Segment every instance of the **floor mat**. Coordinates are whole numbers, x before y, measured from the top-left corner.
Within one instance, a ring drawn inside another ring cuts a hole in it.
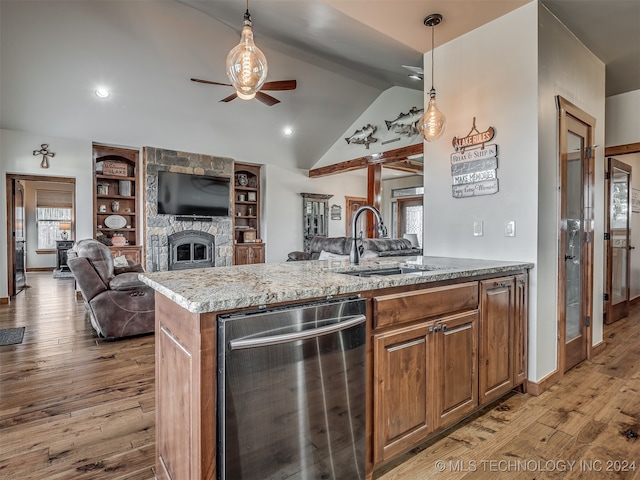
[[[25,327],[17,327],[19,328],[14,328],[0,329],[0,346],[19,344],[22,343],[25,330]]]

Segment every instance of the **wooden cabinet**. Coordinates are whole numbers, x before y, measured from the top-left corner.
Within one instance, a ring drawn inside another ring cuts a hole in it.
[[[407,450],[427,437],[432,430],[430,418],[432,409],[428,393],[430,386],[430,376],[431,324],[427,323],[407,327],[397,328],[389,332],[374,335],[373,342],[375,371],[374,376],[374,463],[379,463]]]
[[[511,276],[487,280],[480,282],[480,310],[481,314],[480,325],[479,360],[479,400],[482,405],[498,398],[513,388],[514,384],[514,359],[513,355],[515,326],[515,278]]]
[[[374,437],[373,456],[374,464],[386,461],[420,442],[436,429],[454,422],[471,412],[477,405],[477,377],[476,373],[478,282],[458,284],[374,297],[373,302],[374,325],[378,332],[373,335],[374,395]]]
[[[478,404],[477,348],[478,330],[478,309],[440,319],[435,326],[433,336],[434,350],[434,361],[432,389],[435,413],[434,420],[434,429],[440,429],[449,426],[464,418],[475,410]]]
[[[528,286],[526,274],[377,296],[372,299],[373,319],[373,459],[374,465],[385,462],[415,446],[433,433],[453,425],[475,411],[482,405],[497,399],[516,386],[525,382],[527,375],[527,308]]]
[[[264,244],[257,244],[253,245],[245,244],[237,244],[235,247],[235,256],[234,265],[243,265],[259,263],[265,263],[265,255]]]
[[[261,183],[261,167],[257,165],[234,163],[234,206],[233,210],[234,228],[234,265],[242,264],[265,263],[265,246],[262,242],[260,223],[261,201],[260,191]]]
[[[123,247],[109,247],[114,257],[123,256],[128,260],[130,260],[137,264],[142,264],[141,252],[141,248],[138,246],[127,246]]]
[[[93,207],[94,229],[94,238],[101,238],[112,244],[111,251],[117,256],[116,252],[119,247],[128,247],[129,256],[137,249],[137,259],[142,260],[139,230],[140,229],[138,190],[139,150],[133,149],[93,144],[94,182],[93,188],[94,196]]]

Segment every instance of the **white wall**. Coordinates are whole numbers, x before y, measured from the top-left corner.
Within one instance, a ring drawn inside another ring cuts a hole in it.
[[[0,130],[0,176],[3,180],[0,184],[0,298],[8,296],[7,274],[8,270],[7,262],[6,195],[6,173],[66,177],[76,178],[76,239],[92,238],[92,190],[93,186],[92,173],[92,152],[91,141],[62,138],[39,134],[4,130]],[[49,160],[50,168],[46,169],[39,168],[41,157],[34,157],[32,151],[38,149],[43,142],[49,144],[50,151],[55,152],[56,156]]]
[[[267,243],[266,252],[266,262],[277,262],[286,261],[288,252],[303,250],[302,211],[302,200],[301,193],[330,194],[334,196],[329,199],[329,206],[338,205],[342,207],[342,220],[329,220],[329,236],[345,236],[345,196],[361,196],[366,197],[367,187],[365,178],[355,173],[347,173],[317,178],[309,178],[307,171],[284,169],[278,166],[268,165],[262,169],[265,174],[266,183],[263,194],[263,214],[266,220],[265,225],[264,239]]]
[[[407,114],[412,107],[423,108],[423,92],[400,87],[392,87],[379,95],[375,100],[353,123],[344,133],[319,160],[313,167],[317,168],[338,162],[375,154],[402,147],[419,143],[421,139],[419,135],[409,136],[396,134],[393,130],[388,130],[384,120],[393,121],[402,113]],[[348,143],[344,140],[368,124],[377,128],[372,136],[378,140],[374,143],[370,143],[368,148],[363,144]]]
[[[435,51],[435,84],[438,107],[447,117],[446,132],[437,142],[425,143],[425,252],[432,255],[535,261],[536,257],[537,175],[536,36],[535,9],[528,5],[444,45]],[[490,142],[498,145],[498,168],[499,192],[494,195],[465,198],[452,198],[450,156],[454,151],[450,140],[455,136],[466,136],[472,128],[474,116],[478,130],[483,131],[492,125],[497,131],[495,139]],[[504,237],[504,223],[509,220],[516,221],[516,237]],[[473,221],[482,221],[484,233],[481,237],[473,237]],[[430,64],[430,55],[426,54],[424,64]]]
[[[555,96],[561,96],[596,119],[594,144],[600,146],[595,149],[594,196],[594,266],[592,339],[594,345],[602,341],[603,277],[604,261],[603,236],[597,232],[604,232],[604,130],[605,108],[605,67],[576,37],[541,5],[539,11],[539,180],[538,287],[537,307],[538,311],[538,325],[533,342],[538,353],[536,378],[540,379],[556,368],[556,352],[549,349],[556,344],[548,340],[556,336],[558,269],[558,227],[559,223],[558,186],[558,117]]]
[[[605,134],[606,142],[606,146],[612,146],[623,145],[640,142],[640,89],[622,94],[609,97],[606,100],[606,130]]]

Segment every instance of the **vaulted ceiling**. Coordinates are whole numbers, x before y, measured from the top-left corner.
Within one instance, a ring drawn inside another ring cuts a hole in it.
[[[60,0],[1,0],[0,5],[0,128],[131,146],[147,145],[227,156],[243,162],[268,163],[286,168],[311,169],[383,91],[393,86],[423,91],[423,82],[410,80],[405,65],[422,67],[423,54],[431,48],[430,30],[422,24],[427,13],[442,13],[445,21],[436,28],[435,45],[440,45],[529,2],[519,0],[250,0],[256,41],[269,57],[269,81],[297,79],[297,90],[271,93],[282,102],[270,108],[256,101],[218,102],[233,92],[229,87],[190,83],[191,76],[226,83],[224,64],[227,52],[238,42],[245,2],[241,0],[157,0],[145,3],[126,0],[93,0],[85,3]],[[542,0],[607,66],[607,94],[640,89],[640,0]],[[97,99],[92,92],[99,83],[110,87],[113,95],[105,101]],[[358,158],[368,154],[363,146],[353,146],[353,154],[336,162]],[[294,135],[285,138],[281,132],[284,126],[294,126]],[[401,105],[398,112],[413,105]]]

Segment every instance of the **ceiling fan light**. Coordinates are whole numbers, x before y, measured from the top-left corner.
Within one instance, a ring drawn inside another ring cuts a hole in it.
[[[227,75],[231,83],[236,89],[238,97],[246,100],[254,98],[256,93],[262,86],[266,80],[267,72],[267,63],[265,55],[262,52],[254,43],[251,25],[251,18],[247,9],[244,18],[244,26],[242,31],[240,43],[229,52],[226,61],[226,67]]]
[[[254,92],[250,94],[246,94],[238,90],[236,93],[238,97],[239,98],[245,100],[250,100],[256,97],[256,92]]]
[[[427,110],[424,113],[418,122],[418,130],[427,142],[432,142],[441,137],[444,132],[446,121],[445,115],[439,111],[436,105],[436,100],[435,89],[432,88],[430,92],[430,98]]]

